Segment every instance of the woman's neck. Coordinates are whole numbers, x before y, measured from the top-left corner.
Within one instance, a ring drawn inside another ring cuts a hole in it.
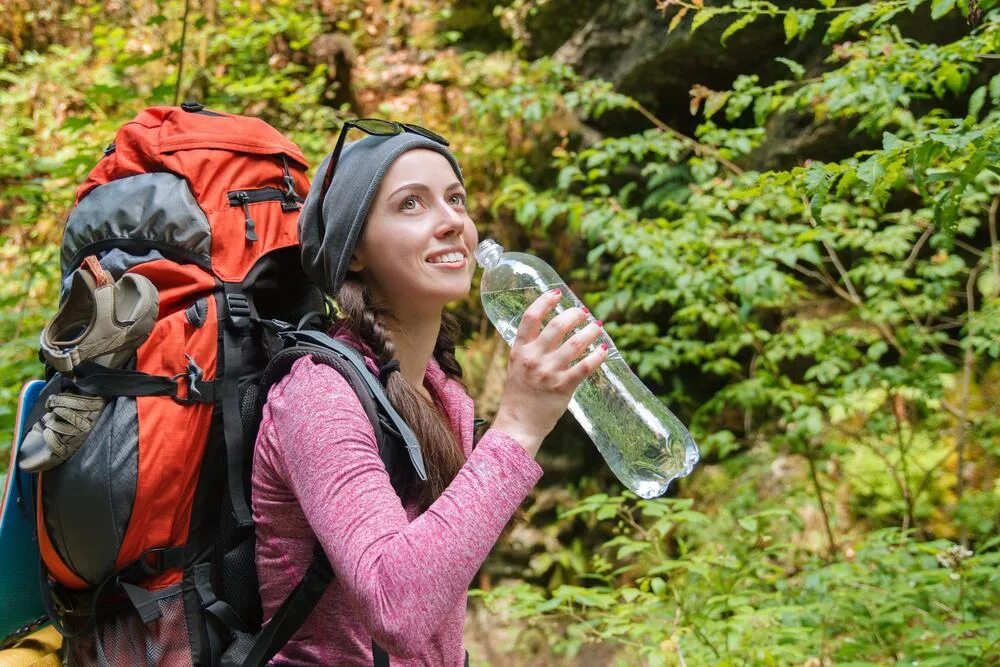
[[[433,354],[441,324],[440,314],[435,318],[426,317],[393,323],[390,329],[390,335],[396,351],[396,357],[399,361],[402,375],[409,383],[419,391],[423,391],[423,381],[427,366]]]

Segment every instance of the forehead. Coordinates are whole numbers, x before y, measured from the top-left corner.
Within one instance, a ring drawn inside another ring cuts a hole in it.
[[[393,163],[387,171],[383,181],[383,185],[392,183],[415,182],[431,185],[448,185],[459,180],[450,162],[441,154],[435,151],[421,148],[408,151],[399,156]]]

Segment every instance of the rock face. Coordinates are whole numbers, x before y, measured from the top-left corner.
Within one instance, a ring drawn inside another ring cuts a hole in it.
[[[696,82],[712,88],[726,88],[740,73],[765,72],[773,66],[773,58],[788,51],[780,22],[763,18],[729,39],[726,46],[720,45],[720,36],[732,20],[725,17],[713,18],[691,36],[689,15],[673,33],[667,32],[671,14],[664,16],[651,0],[623,0],[595,4],[592,12],[581,11],[580,5],[569,0],[553,0],[527,22],[530,35],[549,35],[549,24],[562,20],[564,25],[553,34],[565,34],[565,24],[573,24],[574,30],[557,46],[552,38],[531,40],[536,56],[547,51],[585,76],[602,78],[614,84],[620,91],[633,97],[677,129],[690,131],[697,121],[688,113],[689,90]]]
[[[526,59],[551,55],[584,76],[609,80],[619,91],[636,99],[671,127],[691,135],[701,118],[689,113],[689,91],[695,83],[719,90],[728,88],[739,74],[757,73],[765,80],[787,74],[787,69],[773,60],[780,55],[805,61],[806,66],[820,66],[819,30],[808,40],[786,46],[781,21],[763,17],[731,37],[724,46],[719,38],[734,18],[717,16],[690,34],[691,14],[671,33],[668,28],[675,9],[666,15],[659,11],[654,0],[551,0],[535,6],[517,28]],[[507,46],[485,27],[499,28],[499,21],[481,0],[457,3],[455,28],[468,30],[475,48]],[[593,122],[601,134],[620,135],[648,128],[648,122],[637,114],[612,112]],[[767,148],[749,167],[778,166],[796,158],[784,147]],[[795,150],[809,150],[809,138],[826,141],[829,133],[802,130],[808,121],[789,119],[793,134],[805,134],[805,144],[795,143]],[[483,36],[493,34],[493,45],[483,43]],[[728,4],[723,0],[709,1],[705,4]]]
[[[672,33],[667,30],[676,8],[671,8],[666,16],[657,9],[657,0],[550,0],[532,5],[515,30],[526,59],[550,55],[587,77],[597,77],[613,83],[619,91],[636,99],[671,127],[690,135],[702,118],[689,114],[690,88],[697,83],[716,90],[728,89],[739,74],[759,74],[763,82],[787,77],[788,69],[774,59],[780,55],[802,63],[810,74],[821,70],[830,47],[821,43],[824,28],[819,20],[806,39],[786,44],[781,18],[762,17],[721,44],[720,37],[736,16],[715,16],[692,34],[690,13]],[[850,125],[817,125],[809,118],[788,114],[769,120],[767,138],[758,151],[743,162],[751,169],[787,168],[806,159],[838,159],[878,144],[878,138],[852,132]],[[957,12],[943,21],[931,21],[926,6],[913,15],[903,14],[894,21],[905,35],[926,41],[949,42],[968,28]],[[479,36],[487,34],[484,26],[490,25],[499,32],[501,23],[492,10],[495,0],[467,0],[457,3],[467,27]],[[596,120],[593,126],[603,134],[620,135],[648,128],[648,122],[634,113],[612,113]],[[732,4],[730,0],[705,0],[706,5],[722,6]]]

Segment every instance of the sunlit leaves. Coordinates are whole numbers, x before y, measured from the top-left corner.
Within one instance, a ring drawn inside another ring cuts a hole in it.
[[[637,501],[600,495],[584,498],[576,510],[560,518],[599,525],[618,521],[620,535],[603,544],[587,573],[592,586],[561,585],[548,592],[522,583],[508,584],[482,594],[494,614],[529,622],[543,629],[551,647],[570,657],[591,641],[621,643],[624,662],[668,665],[664,657],[682,653],[687,664],[719,664],[720,651],[762,664],[796,664],[805,655],[824,655],[840,664],[869,664],[882,656],[895,661],[900,654],[922,663],[947,653],[949,666],[972,662],[998,638],[987,617],[992,603],[989,581],[1000,562],[997,550],[963,551],[947,540],[920,542],[896,530],[875,531],[853,542],[846,560],[828,563],[809,555],[800,538],[801,516],[787,509],[747,507],[738,512],[707,513],[679,500]],[[893,497],[893,482],[885,476],[874,485],[857,489],[870,499],[871,509],[885,509],[880,499]],[[878,474],[881,460],[863,448],[849,455]],[[917,443],[922,457],[930,443]],[[887,654],[883,642],[892,642],[892,654]],[[610,572],[625,582],[616,587]]]

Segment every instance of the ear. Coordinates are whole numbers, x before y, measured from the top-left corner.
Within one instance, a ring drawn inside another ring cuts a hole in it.
[[[360,258],[356,252],[352,253],[348,267],[348,271],[353,272],[358,272],[362,271],[365,267],[364,261]]]

